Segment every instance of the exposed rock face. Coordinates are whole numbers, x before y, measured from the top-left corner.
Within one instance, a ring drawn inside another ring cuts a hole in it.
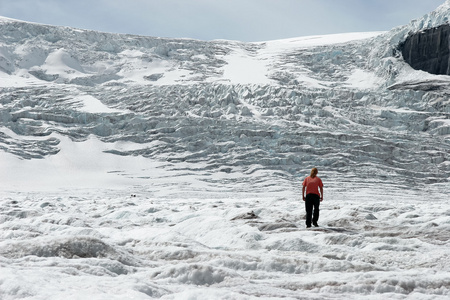
[[[417,70],[421,70],[438,75],[450,75],[449,60],[449,47],[450,25],[446,24],[438,27],[423,31],[410,35],[402,45],[400,45],[400,49],[406,62],[412,67]]]

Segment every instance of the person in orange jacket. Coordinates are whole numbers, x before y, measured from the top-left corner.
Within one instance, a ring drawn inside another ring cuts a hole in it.
[[[306,227],[310,229],[311,224],[318,228],[319,210],[320,202],[324,201],[323,200],[323,184],[321,179],[317,176],[318,172],[318,168],[312,168],[310,175],[304,179],[303,184],[302,193],[303,201],[305,202],[306,218]]]

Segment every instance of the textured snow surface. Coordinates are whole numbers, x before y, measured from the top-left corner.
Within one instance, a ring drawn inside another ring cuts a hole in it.
[[[326,196],[322,206],[320,228],[304,229],[304,212],[295,187],[280,183],[274,188],[262,188],[254,194],[225,189],[216,193],[203,193],[200,185],[196,185],[198,196],[179,194],[193,190],[179,176],[169,182],[164,178],[151,180],[146,187],[130,188],[129,193],[109,190],[69,190],[56,193],[1,193],[0,284],[2,299],[63,299],[107,299],[251,299],[255,298],[272,299],[381,299],[447,299],[450,291],[449,256],[450,209],[444,195],[431,191],[407,191],[391,186],[378,189],[355,186],[355,190],[343,192],[337,182],[327,182]]]
[[[388,32],[360,33],[304,37],[259,43],[158,38],[113,34],[28,23],[0,17],[0,299],[448,299],[450,292],[449,258],[450,196],[450,105],[449,76],[437,76],[411,69],[396,48],[410,33],[447,23],[450,7],[449,0],[431,14]],[[325,199],[321,206],[320,228],[306,229],[300,183],[314,165],[325,184]]]

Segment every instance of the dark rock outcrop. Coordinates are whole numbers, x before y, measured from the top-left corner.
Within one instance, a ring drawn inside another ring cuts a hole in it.
[[[446,24],[438,27],[415,33],[409,36],[400,46],[400,50],[406,62],[412,67],[417,70],[421,70],[438,75],[450,75],[449,61],[450,55],[449,47],[450,25]]]

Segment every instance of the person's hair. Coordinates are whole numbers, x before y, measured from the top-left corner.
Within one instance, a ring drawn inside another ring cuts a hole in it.
[[[318,173],[318,169],[314,167],[314,168],[311,169],[311,171],[310,175],[312,178],[316,177],[317,173]]]

